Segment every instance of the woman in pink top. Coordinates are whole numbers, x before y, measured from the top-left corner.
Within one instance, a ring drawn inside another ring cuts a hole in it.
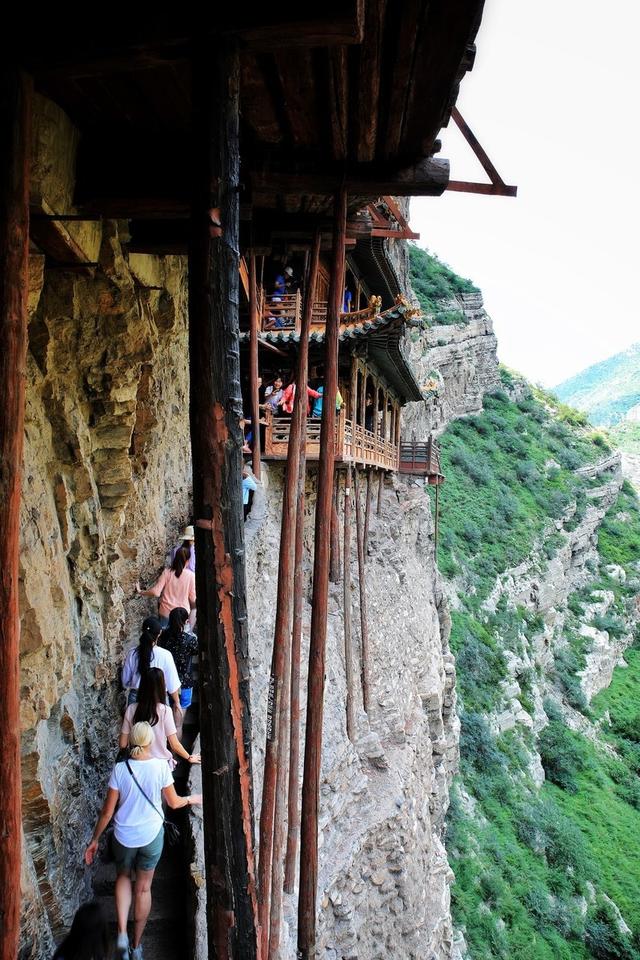
[[[159,598],[159,619],[163,627],[167,627],[169,622],[169,614],[175,608],[180,607],[191,611],[190,622],[193,622],[196,600],[195,573],[188,569],[188,564],[190,552],[187,548],[182,547],[176,552],[170,568],[165,568],[160,577],[154,585],[146,590],[141,589],[139,583],[136,584],[136,592],[141,596]]]
[[[200,763],[200,754],[190,755],[180,743],[172,710],[166,703],[166,691],[163,670],[152,667],[142,676],[138,694],[138,701],[127,707],[120,732],[119,746],[122,750],[127,747],[130,733],[135,723],[144,721],[150,724],[153,735],[153,741],[149,748],[150,756],[168,761],[172,770],[176,763],[172,753],[191,763]]]
[[[293,414],[296,387],[295,381],[291,381],[284,391],[279,403],[287,414]],[[319,398],[321,394],[307,386],[307,416],[309,416],[310,410],[310,398]]]

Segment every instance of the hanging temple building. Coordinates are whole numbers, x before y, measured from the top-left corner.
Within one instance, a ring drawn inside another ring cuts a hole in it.
[[[196,526],[204,895],[209,957],[290,957],[278,941],[285,917],[301,958],[375,955],[324,946],[318,929],[326,904],[323,829],[323,713],[332,566],[338,546],[351,556],[352,492],[355,484],[354,556],[364,565],[372,497],[403,472],[441,483],[436,445],[429,436],[403,436],[402,407],[423,397],[407,357],[404,338],[420,318],[405,289],[408,198],[474,188],[451,179],[437,136],[451,118],[461,80],[473,64],[483,0],[327,0],[294,5],[286,0],[270,10],[253,4],[129,11],[111,19],[97,11],[17,13],[3,50],[0,252],[2,401],[0,715],[5,736],[4,794],[0,812],[1,959],[46,957],[94,881],[80,863],[113,757],[118,665],[125,645],[136,640],[141,615],[130,595],[138,572],[158,570],[169,538],[187,521]],[[271,663],[252,677],[252,619],[248,612],[241,479],[245,459],[258,479],[281,483],[280,535],[272,558],[275,617]],[[373,700],[366,609],[351,626],[351,583],[345,585],[343,672],[345,743],[356,742]],[[322,384],[322,411],[264,409],[264,386],[278,377],[295,382],[298,397]],[[490,180],[476,192],[510,193],[488,165]],[[301,595],[310,606],[300,666]],[[338,544],[336,503],[345,510],[344,544]],[[314,574],[302,585],[302,549]],[[261,795],[251,766],[263,763]]]

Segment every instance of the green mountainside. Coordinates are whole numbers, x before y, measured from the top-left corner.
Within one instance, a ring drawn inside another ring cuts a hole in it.
[[[590,367],[557,386],[555,392],[561,400],[587,413],[592,422],[601,426],[612,426],[620,422],[631,408],[640,402],[640,343],[636,343],[626,350]]]
[[[619,449],[627,453],[635,455],[640,455],[640,423],[623,420],[609,430],[612,443]]]
[[[452,789],[446,843],[455,880],[452,890],[453,923],[464,935],[471,960],[572,960],[576,958],[640,960],[640,648],[637,631],[640,543],[640,506],[630,485],[622,482],[605,440],[569,408],[502,371],[503,388],[485,397],[484,412],[451,423],[440,440],[446,481],[442,489],[438,560],[452,608],[451,646],[457,661],[458,708],[461,721],[461,771]],[[615,668],[612,682],[589,701],[580,678],[598,638],[623,643],[626,665]],[[573,577],[562,596],[559,573],[563,563]],[[544,602],[543,592],[561,592]],[[575,559],[585,550],[583,566]]]
[[[480,293],[479,289],[470,281],[460,277],[434,255],[413,244],[409,244],[409,269],[411,285],[425,317],[430,324],[447,325],[465,322],[465,315],[455,301],[460,294]]]

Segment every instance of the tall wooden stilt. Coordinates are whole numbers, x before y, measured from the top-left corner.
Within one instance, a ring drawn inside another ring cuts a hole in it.
[[[20,624],[18,595],[19,557],[19,530],[26,371],[29,220],[29,191],[31,82],[9,66],[2,66],[0,84],[0,381],[2,392],[0,407],[0,713],[3,733],[3,754],[5,765],[2,802],[0,806],[0,959],[14,960],[18,950],[20,906],[21,814],[19,679]]]
[[[347,464],[345,476],[344,512],[343,571],[344,644],[345,664],[346,698],[346,715],[347,733],[351,741],[355,740],[356,733],[355,714],[355,689],[353,665],[352,628],[351,569],[351,527],[352,523],[351,514],[351,465]]]
[[[287,808],[287,844],[285,860],[284,891],[288,893],[294,893],[296,864],[300,830],[299,786],[300,746],[300,674],[304,587],[303,564],[305,491],[306,457],[301,449],[296,525],[295,560],[291,668],[289,759],[289,778]]]
[[[258,384],[259,374],[258,351],[258,300],[256,270],[256,257],[252,252],[249,262],[249,303],[250,325],[250,379],[251,413],[253,441],[252,450],[252,469],[256,478],[260,480],[260,459],[261,455],[260,438],[260,428],[259,391]]]
[[[339,318],[344,282],[347,194],[343,187],[335,196],[332,267],[325,337],[325,378],[324,395],[329,402],[323,402],[315,527],[314,566],[309,661],[307,713],[302,801],[300,891],[298,917],[298,955],[301,960],[311,960],[315,957],[317,876],[318,872],[318,812],[323,716],[324,681],[328,599],[329,543],[326,534],[330,524],[334,475],[336,410],[334,402],[337,390]]]
[[[366,496],[365,517],[364,522],[363,541],[364,559],[366,564],[368,557],[368,549],[369,531],[371,510],[372,498],[372,478],[373,470],[370,466],[367,470]]]
[[[239,362],[239,65],[237,45],[228,37],[212,59],[208,40],[195,51],[193,64],[194,144],[195,161],[189,268],[190,421],[193,465],[193,492],[196,533],[198,612],[200,652],[200,718],[203,761],[204,827],[209,955],[220,960],[254,960],[259,957],[257,938],[257,908],[254,869],[248,645],[242,494],[242,403]],[[223,231],[213,230],[211,210],[217,207]]]
[[[380,469],[379,474],[379,478],[377,500],[376,515],[379,516],[381,515],[383,492],[384,484],[384,471]]]
[[[306,464],[306,428],[300,438],[300,457],[298,482],[294,563],[294,588],[291,669],[289,762],[289,778],[287,811],[287,844],[285,862],[284,891],[290,893],[294,892],[296,862],[300,830],[299,786],[300,746],[300,673],[304,586],[303,563]],[[315,236],[309,264],[303,319],[304,338],[301,342],[301,350],[305,353],[300,359],[302,377],[299,390],[307,389],[308,341],[319,266],[321,235],[318,231]]]
[[[355,493],[357,548],[359,579],[361,641],[361,677],[363,704],[365,712],[368,712],[369,702],[370,678],[367,609],[365,564],[364,553],[364,535],[360,494],[360,481],[357,467],[355,473]]]
[[[301,443],[305,442],[306,424],[308,368],[308,345],[313,307],[311,290],[308,284],[305,296],[296,379],[295,401],[289,440],[283,497],[276,613],[270,687],[270,706],[267,722],[267,736],[260,827],[260,859],[259,874],[261,934],[265,958],[275,956],[279,934],[279,923],[284,877],[284,833],[278,833],[278,849],[274,849],[274,833],[277,825],[285,816],[288,752],[285,747],[289,732],[290,648],[291,641],[296,521]],[[316,252],[319,260],[319,234],[314,243],[314,265]],[[277,922],[272,937],[269,931],[272,916]],[[272,884],[274,872],[278,879],[277,884]],[[278,782],[282,787],[276,790]]]
[[[439,484],[436,484],[435,491],[435,510],[434,533],[434,549],[436,561],[437,562],[438,541],[439,533]]]
[[[339,522],[337,505],[338,487],[337,476],[334,485],[331,515],[330,538],[330,573],[329,577],[331,582],[338,583],[341,577],[340,546],[340,541]]]

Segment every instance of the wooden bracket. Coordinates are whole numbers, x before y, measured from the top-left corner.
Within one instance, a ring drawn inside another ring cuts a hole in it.
[[[490,179],[490,183],[450,180],[446,188],[451,191],[512,197],[517,196],[517,186],[506,184],[491,161],[486,152],[456,107],[453,107],[452,117],[468,143]]]

